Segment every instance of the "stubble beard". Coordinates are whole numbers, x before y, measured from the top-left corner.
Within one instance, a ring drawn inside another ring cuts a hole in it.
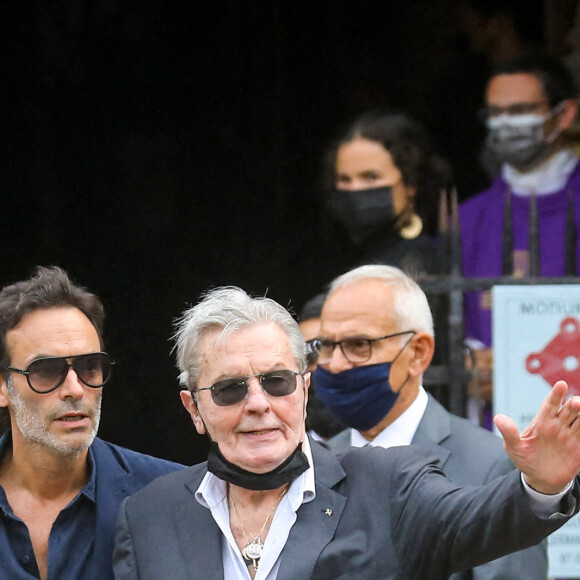
[[[93,410],[87,409],[87,405],[77,401],[63,403],[58,411],[52,410],[49,414],[45,414],[38,408],[33,407],[27,403],[14,387],[13,382],[9,379],[7,383],[9,406],[15,422],[23,437],[28,441],[47,448],[63,455],[72,455],[77,454],[88,449],[93,442],[98,430],[100,419],[102,396],[102,392],[98,393]],[[91,428],[82,441],[74,443],[66,441],[50,430],[54,418],[69,411],[81,411],[87,415],[91,421]]]

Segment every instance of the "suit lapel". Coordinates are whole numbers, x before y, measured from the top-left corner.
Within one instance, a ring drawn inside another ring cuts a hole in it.
[[[411,444],[417,444],[428,448],[434,452],[438,457],[442,467],[444,467],[450,455],[450,451],[441,445],[451,434],[451,427],[449,417],[447,413],[439,403],[429,394],[429,400],[425,411]]]
[[[331,489],[346,476],[339,462],[330,452],[311,440],[310,442],[315,466],[316,490],[316,499],[301,506],[298,511],[296,522],[292,528],[281,558],[278,580],[293,580],[310,577],[321,552],[334,535],[346,503],[346,498]],[[183,498],[176,498],[181,507],[179,513],[175,515],[175,525],[185,570],[177,570],[170,580],[186,580],[191,577],[191,570],[203,571],[204,580],[223,580],[222,543],[222,535],[209,510],[200,505],[193,496],[206,472],[205,467],[196,472],[186,483],[183,489]],[[209,549],[215,545],[218,549]]]
[[[114,457],[108,448],[100,439],[96,438],[91,447],[93,454],[96,472],[96,496],[97,514],[95,536],[95,562],[108,562],[107,574],[95,577],[110,577],[110,563],[114,545],[114,535],[110,531],[115,529],[119,508],[123,500],[133,492],[130,474]]]
[[[290,532],[287,543],[282,552],[278,580],[294,580],[298,578],[310,578],[315,565],[322,551],[334,535],[346,503],[346,498],[331,488],[343,479],[346,475],[339,462],[333,455],[316,443],[311,441],[311,447],[315,467],[316,489],[316,496],[313,501],[302,504],[297,513],[297,519]]]
[[[175,515],[175,526],[183,561],[185,565],[181,575],[171,575],[171,580],[186,580],[193,577],[192,572],[195,571],[203,575],[204,580],[224,580],[222,553],[222,534],[212,515],[210,510],[200,505],[195,498],[195,493],[206,470],[199,470],[195,478],[188,481],[183,489],[183,495],[180,512]],[[209,547],[218,547],[213,550]]]

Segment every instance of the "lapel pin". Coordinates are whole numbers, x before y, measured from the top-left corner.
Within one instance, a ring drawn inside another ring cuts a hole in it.
[[[333,510],[329,508],[327,508],[324,513],[325,513],[326,516],[331,517],[333,512]]]

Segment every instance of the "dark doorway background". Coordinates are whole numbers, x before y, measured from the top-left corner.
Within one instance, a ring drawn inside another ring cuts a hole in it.
[[[119,363],[113,382],[106,387],[101,437],[130,448],[187,463],[203,460],[206,440],[197,436],[180,402],[170,343],[172,320],[208,286],[234,283],[253,293],[267,294],[295,311],[327,281],[326,266],[333,261],[332,249],[322,240],[319,177],[325,147],[339,125],[363,109],[387,105],[401,107],[433,126],[446,126],[447,115],[457,114],[444,104],[456,87],[444,83],[465,52],[454,0],[433,0],[429,2],[349,0],[267,0],[216,2],[141,0],[64,0],[38,3],[24,0],[2,6],[0,127],[1,285],[29,276],[35,264],[58,264],[103,299],[107,313],[107,349]],[[461,82],[480,95],[478,70]],[[481,139],[473,110],[466,126],[475,127],[471,142]]]

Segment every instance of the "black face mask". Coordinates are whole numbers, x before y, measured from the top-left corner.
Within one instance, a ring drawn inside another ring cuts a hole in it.
[[[207,465],[209,471],[222,480],[245,489],[256,490],[267,490],[276,489],[292,481],[308,469],[309,463],[299,444],[286,461],[270,472],[261,474],[248,471],[228,461],[221,452],[218,445],[212,441],[210,446]]]
[[[327,199],[326,205],[333,218],[346,229],[353,243],[359,244],[370,238],[377,232],[381,230],[388,234],[396,232],[395,224],[398,216],[394,213],[392,186],[385,186],[377,188],[355,191],[334,190]]]

